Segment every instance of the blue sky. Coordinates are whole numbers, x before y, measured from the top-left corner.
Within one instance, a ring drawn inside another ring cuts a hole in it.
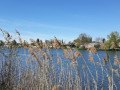
[[[93,37],[93,41],[97,37],[101,37],[106,38],[108,34],[109,34],[113,31],[117,31],[116,30],[120,33],[120,0],[0,0],[0,28],[4,29],[11,33],[14,37],[15,29],[19,31],[24,39],[29,40],[29,38],[33,38],[34,39],[39,38],[43,40],[48,39],[53,39],[55,35],[58,39],[62,39],[67,42],[76,39],[81,33],[85,33]],[[2,39],[1,32],[0,34],[0,38]]]

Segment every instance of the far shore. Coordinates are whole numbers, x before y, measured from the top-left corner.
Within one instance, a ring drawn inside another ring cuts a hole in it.
[[[96,48],[97,51],[120,51],[120,48],[114,49],[100,49]],[[87,50],[87,48],[70,48],[72,49],[83,50]],[[23,46],[21,47],[13,47],[16,48],[25,48]],[[47,48],[50,49],[57,49],[55,48],[49,47],[51,48]],[[67,48],[59,48],[62,49],[69,49]],[[0,48],[6,48],[4,47],[0,46]]]

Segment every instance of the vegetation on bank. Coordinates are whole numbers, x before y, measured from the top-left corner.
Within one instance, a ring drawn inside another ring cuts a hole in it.
[[[92,40],[92,37],[84,33],[80,34],[79,37],[72,42],[65,43],[63,40],[59,40],[59,41],[61,44],[61,48],[67,49],[67,45],[68,46],[72,48],[75,48],[81,50],[86,50],[89,46],[93,46],[94,47],[98,50],[105,50],[103,47],[103,43],[104,45],[104,46],[106,49],[106,50],[110,50],[114,49],[111,47],[115,46],[116,50],[120,50],[120,36],[118,32],[117,31],[113,31],[115,32],[111,32],[108,36],[107,34],[107,39],[103,38],[101,38],[97,37],[95,41]],[[53,46],[54,41],[53,39],[49,40],[45,40],[45,42],[44,42],[38,38],[37,40],[30,39],[31,43],[29,43],[33,46],[37,46],[34,44],[38,43],[42,43],[41,44],[40,48],[43,48],[43,44],[42,46],[43,43],[47,45],[48,47],[48,48],[52,49],[56,48]],[[15,47],[23,47],[23,45],[21,45],[21,42],[19,42],[14,39],[11,41],[12,46]],[[0,47],[8,46],[6,42],[2,40],[0,40]],[[27,41],[23,40],[22,42],[26,47],[26,43],[28,43]],[[2,30],[1,28],[0,30]],[[19,38],[20,40],[20,37]]]

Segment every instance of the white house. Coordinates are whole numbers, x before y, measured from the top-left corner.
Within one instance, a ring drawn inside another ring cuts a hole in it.
[[[120,46],[120,41],[118,44],[119,48]]]
[[[100,44],[98,43],[90,43],[83,45],[86,47],[84,48],[92,47],[90,46],[94,47],[96,47],[94,46]]]

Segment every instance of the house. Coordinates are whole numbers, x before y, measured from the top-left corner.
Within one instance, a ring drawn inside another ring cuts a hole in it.
[[[118,44],[119,48],[120,46],[120,41]]]
[[[98,45],[100,45],[100,43],[87,43],[89,44],[80,45],[80,49],[82,47],[88,48],[89,47],[94,47]]]

